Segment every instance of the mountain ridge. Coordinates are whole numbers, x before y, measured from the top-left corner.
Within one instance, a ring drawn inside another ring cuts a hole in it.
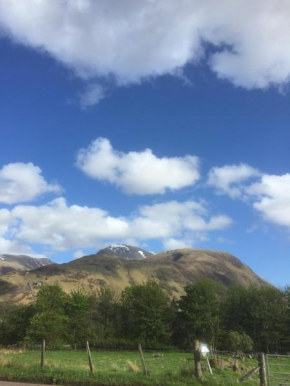
[[[124,288],[133,284],[141,284],[151,279],[156,280],[171,297],[178,298],[184,293],[184,287],[193,283],[200,278],[208,278],[216,280],[225,286],[229,286],[233,284],[240,284],[246,286],[268,284],[235,256],[226,252],[198,249],[179,249],[171,251],[167,251],[141,259],[126,260],[115,255],[101,252],[83,257],[64,264],[53,264],[41,267],[33,271],[25,272],[11,272],[1,277],[6,283],[6,288],[13,285],[13,290],[7,290],[0,299],[23,303],[32,302],[31,286],[36,294],[43,284],[60,284],[66,292],[80,288],[88,292],[93,292],[102,287],[107,286],[112,288],[116,293],[120,293]]]
[[[53,264],[53,262],[46,258],[36,258],[26,255],[0,254],[0,274],[6,274],[10,272],[17,271],[28,271],[33,270],[46,265]]]

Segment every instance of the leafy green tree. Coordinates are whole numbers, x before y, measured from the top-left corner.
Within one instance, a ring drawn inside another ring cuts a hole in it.
[[[179,309],[179,315],[184,324],[184,326],[188,341],[189,344],[195,339],[201,340],[206,342],[213,346],[215,346],[220,329],[220,299],[223,294],[223,290],[221,286],[213,280],[207,279],[203,279],[196,282],[195,284],[185,287],[185,295],[183,295],[178,303]]]
[[[28,338],[33,341],[38,343],[43,339],[47,340],[47,344],[54,345],[60,344],[64,341],[66,332],[67,318],[65,314],[65,305],[67,297],[66,293],[61,288],[58,284],[53,285],[46,285],[40,289],[37,296],[36,305],[36,313],[31,320],[28,332]]]
[[[116,295],[112,289],[108,287],[101,287],[90,299],[90,318],[93,332],[94,330],[95,338],[99,341],[106,341],[111,340],[116,338],[120,329],[120,306],[117,299]]]
[[[66,340],[70,343],[76,347],[76,345],[83,345],[86,340],[90,338],[90,331],[89,326],[90,324],[88,319],[89,313],[90,300],[89,296],[79,289],[71,292],[67,298],[65,309],[65,313],[67,317],[67,321]]]
[[[157,282],[153,281],[148,281],[147,283],[140,285],[135,285],[126,288],[123,292],[121,297],[123,318],[124,334],[131,339],[155,344],[168,342],[171,335],[170,326],[170,317],[171,313],[170,308],[170,299]]]
[[[287,306],[285,294],[281,291],[273,286],[252,286],[248,287],[236,286],[229,289],[227,298],[224,305],[223,322],[224,329],[228,331],[233,330],[243,332],[250,336],[254,342],[255,351],[264,351],[266,352],[281,351],[285,345],[286,334]]]
[[[14,344],[19,343],[24,341],[30,323],[30,319],[34,316],[35,312],[35,305],[21,306],[13,305],[6,303],[0,303],[0,341],[4,344]]]
[[[226,349],[230,351],[241,352],[245,353],[246,352],[252,351],[253,347],[253,339],[243,332],[233,331],[229,331],[231,332],[226,333],[224,337],[224,342]]]

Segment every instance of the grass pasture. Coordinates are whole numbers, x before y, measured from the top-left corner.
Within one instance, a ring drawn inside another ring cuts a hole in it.
[[[2,349],[0,353],[0,379],[2,380],[37,383],[72,385],[78,386],[83,385],[98,386],[102,385],[119,386],[147,385],[168,386],[190,385],[195,386],[199,384],[193,377],[194,362],[192,353],[174,352],[168,352],[162,353],[162,357],[154,358],[154,352],[144,352],[145,359],[149,374],[146,378],[142,373],[142,369],[138,351],[134,352],[92,351],[92,358],[94,366],[94,374],[90,375],[86,351],[46,351],[46,364],[44,369],[40,369],[40,351],[30,350],[12,350]],[[230,367],[223,370],[214,369],[213,377],[204,372],[205,380],[203,384],[208,386],[235,385],[242,374],[249,369],[257,366],[257,362],[247,358],[240,366],[240,371],[234,372]],[[242,383],[246,386],[259,386],[258,378],[256,374],[250,381]]]

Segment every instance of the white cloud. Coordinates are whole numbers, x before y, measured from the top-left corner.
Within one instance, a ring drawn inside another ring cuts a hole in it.
[[[192,243],[186,241],[173,238],[171,238],[163,240],[163,246],[165,250],[171,250],[188,248],[192,248]]]
[[[93,247],[100,239],[107,238],[117,238],[122,237],[126,232],[128,225],[126,221],[120,218],[114,218],[109,216],[107,212],[97,208],[81,207],[76,205],[68,206],[64,198],[58,198],[48,204],[40,206],[16,206],[12,211],[12,215],[20,221],[20,226],[17,235],[19,239],[24,240],[29,243],[37,243],[51,246],[58,250],[63,250],[86,247]]]
[[[255,202],[253,203],[253,207],[261,213],[265,219],[276,224],[290,228],[290,174],[285,174],[280,176],[274,175],[265,175],[262,176],[261,181],[253,184],[246,190],[248,194],[254,197]]]
[[[10,204],[30,201],[45,193],[60,193],[61,189],[59,185],[55,184],[51,184],[46,181],[41,174],[42,172],[40,168],[32,163],[11,163],[4,166],[0,171],[0,202]]]
[[[0,237],[5,234],[8,230],[8,229],[12,222],[12,217],[10,211],[7,209],[0,209]]]
[[[260,176],[261,174],[258,170],[246,164],[242,163],[238,165],[227,165],[220,167],[215,167],[210,170],[208,177],[208,184],[216,189],[218,194],[224,194],[228,195],[232,198],[241,198],[243,194],[243,187],[242,183],[246,182],[250,179],[254,177]]]
[[[106,212],[98,208],[83,207],[76,205],[68,206],[64,198],[58,198],[47,204],[39,206],[25,205],[18,205],[9,212],[13,222],[8,225],[3,233],[3,240],[7,239],[7,247],[10,251],[9,242],[31,245],[36,244],[60,251],[87,248],[95,248],[112,240],[123,242],[134,239],[135,243],[152,239],[165,239],[169,240],[174,238],[182,240],[190,239],[203,240],[210,231],[227,229],[232,223],[231,219],[225,215],[215,216],[210,215],[204,204],[192,201],[180,202],[173,201],[141,207],[134,216],[122,217],[112,217]],[[7,226],[7,220],[3,221]],[[4,249],[1,253],[7,253]],[[8,240],[6,235],[10,235]]]
[[[82,108],[82,109],[86,109],[95,105],[99,103],[106,96],[104,88],[100,85],[96,83],[92,83],[94,84],[89,84],[82,94],[80,94],[80,104]]]
[[[177,73],[188,63],[199,63],[201,59],[206,59],[209,66],[220,78],[228,79],[239,87],[263,89],[272,85],[282,87],[289,82],[290,72],[290,4],[288,0],[252,0],[250,7],[248,2],[228,0],[123,0],[76,0],[59,1],[45,0],[0,0],[0,22],[3,32],[17,42],[48,53],[81,76],[86,78],[105,77],[113,76],[119,84],[138,82],[144,78]],[[214,49],[205,56],[206,44],[211,44]]]
[[[133,224],[136,234],[145,232],[150,238],[154,238],[154,235],[158,235],[163,238],[167,238],[178,235],[185,231],[190,231],[194,234],[228,228],[232,224],[232,220],[228,216],[222,215],[209,217],[207,209],[203,204],[193,201],[180,202],[172,201],[163,203],[140,207],[139,211],[141,216],[137,217],[134,221]]]
[[[88,148],[80,150],[77,157],[77,166],[86,174],[90,177],[96,179],[110,182],[122,188],[126,193],[145,194],[161,194],[165,193],[167,189],[174,190],[180,189],[194,184],[199,178],[199,162],[198,157],[188,155],[184,157],[160,158],[154,155],[150,149],[139,152],[134,152],[124,153],[114,150],[108,139],[104,138],[99,138],[92,142]]]
[[[290,174],[276,175],[263,174],[256,169],[246,164],[238,165],[226,165],[222,167],[215,167],[210,170],[208,178],[208,184],[216,189],[218,194],[225,194],[233,198],[238,198],[248,201],[253,207],[253,208],[261,213],[264,219],[273,223],[290,228]]]
[[[28,255],[32,257],[46,257],[42,255],[35,255],[34,250],[24,243],[19,242],[16,240],[12,240],[2,237],[0,237],[0,255],[4,254],[21,255]]]
[[[9,209],[0,208],[0,255],[4,254],[27,255],[34,257],[38,257],[40,258],[47,257],[41,254],[36,254],[30,246],[23,242],[17,239],[17,231],[18,231],[17,227],[18,223],[17,219],[13,217],[12,213]]]
[[[77,250],[79,251],[74,252],[73,257],[74,259],[78,259],[86,255],[85,254],[82,250]]]

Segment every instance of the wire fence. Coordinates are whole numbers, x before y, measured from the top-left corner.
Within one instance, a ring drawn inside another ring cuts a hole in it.
[[[285,385],[290,385],[290,355],[267,354],[266,357],[266,364],[267,372],[268,386]]]

